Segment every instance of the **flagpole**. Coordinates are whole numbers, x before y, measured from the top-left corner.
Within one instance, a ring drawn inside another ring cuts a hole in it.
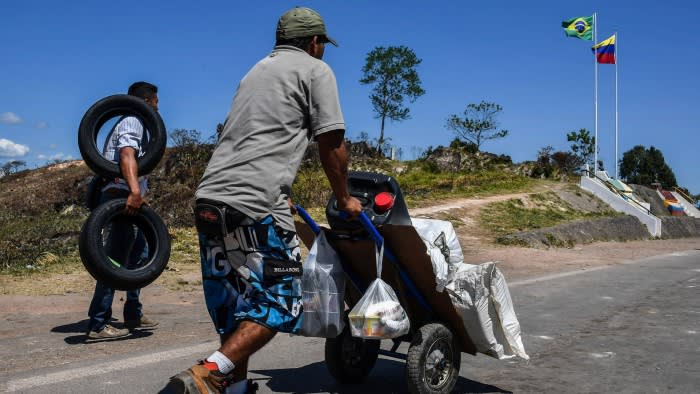
[[[619,41],[618,32],[615,32],[615,52],[614,56],[615,62],[615,167],[615,178],[619,180],[619,176],[618,172],[619,170],[618,151],[618,88],[618,74],[619,52]]]
[[[594,66],[594,104],[595,120],[594,124],[595,132],[594,157],[594,177],[597,176],[598,168],[598,74],[597,59],[595,50],[593,54]],[[594,46],[597,45],[597,13],[593,12],[593,24]]]

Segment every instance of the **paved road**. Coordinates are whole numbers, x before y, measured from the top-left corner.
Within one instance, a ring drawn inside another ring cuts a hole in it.
[[[531,357],[530,361],[498,361],[485,356],[463,355],[457,392],[695,392],[700,388],[700,251],[693,250],[600,268],[555,275],[511,283],[511,292],[523,330],[526,349]],[[216,346],[211,336],[196,341],[196,336],[183,334],[177,345],[163,345],[157,349],[139,350],[102,360],[76,361],[64,365],[0,374],[0,391],[35,393],[157,393],[165,384],[169,376],[189,366],[195,359],[207,354]],[[260,383],[260,392],[311,393],[333,392],[346,393],[381,393],[404,392],[404,361],[382,356],[364,385],[347,387],[335,384],[326,371],[323,359],[323,341],[280,335],[251,361],[252,376]],[[163,334],[157,331],[152,338]]]

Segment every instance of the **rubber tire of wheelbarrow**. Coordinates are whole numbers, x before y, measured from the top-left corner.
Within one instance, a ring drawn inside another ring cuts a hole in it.
[[[146,239],[149,250],[149,259],[145,264],[135,269],[126,269],[117,267],[108,260],[102,241],[102,229],[117,216],[124,215],[126,199],[121,198],[107,201],[94,209],[82,227],[79,239],[79,251],[82,263],[90,274],[98,281],[109,287],[119,290],[130,290],[144,287],[158,278],[165,268],[168,262],[170,254],[170,237],[166,225],[157,213],[147,205],[143,205],[134,216],[121,216],[132,220],[142,231]]]
[[[98,148],[96,140],[101,127],[110,119],[121,116],[134,116],[140,119],[149,134],[149,140],[142,156],[137,158],[138,168],[138,175],[146,175],[154,169],[164,154],[167,140],[167,136],[164,123],[158,112],[142,99],[138,97],[121,94],[106,97],[98,101],[89,108],[81,120],[78,133],[78,143],[81,156],[89,168],[96,173],[108,179],[122,177],[119,165],[116,161],[107,160]]]
[[[409,392],[413,394],[426,394],[451,393],[459,377],[459,372],[461,360],[461,352],[450,329],[440,323],[431,323],[423,326],[415,333],[407,354],[406,365],[406,371],[408,387]],[[425,364],[431,345],[439,340],[446,341],[452,352],[452,365],[449,378],[446,384],[439,390],[435,390],[427,386],[424,381],[425,375]]]
[[[374,366],[378,357],[380,345],[380,341],[351,337],[349,324],[346,317],[346,322],[344,330],[335,338],[327,338],[325,344],[325,361],[329,372],[339,383],[354,384],[363,382],[369,374]],[[344,341],[352,341],[359,345],[361,353],[360,359],[357,365],[348,365],[343,357],[343,347]]]

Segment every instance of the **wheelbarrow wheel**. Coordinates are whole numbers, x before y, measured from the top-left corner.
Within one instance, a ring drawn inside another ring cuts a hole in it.
[[[406,371],[409,392],[422,394],[451,393],[458,379],[461,360],[461,354],[450,329],[440,323],[431,323],[421,327],[415,334],[407,354]]]
[[[325,344],[325,359],[327,367],[330,373],[338,382],[351,384],[363,382],[372,369],[377,360],[380,346],[380,341],[352,337],[350,331],[348,323],[346,319],[345,329],[335,338],[327,338]]]

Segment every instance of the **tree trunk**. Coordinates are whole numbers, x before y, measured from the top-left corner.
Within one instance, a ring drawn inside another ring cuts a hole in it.
[[[381,123],[380,136],[378,140],[378,144],[377,149],[379,156],[382,157],[383,155],[382,151],[382,147],[384,142],[384,133],[385,119],[386,115],[384,113],[381,118]]]

